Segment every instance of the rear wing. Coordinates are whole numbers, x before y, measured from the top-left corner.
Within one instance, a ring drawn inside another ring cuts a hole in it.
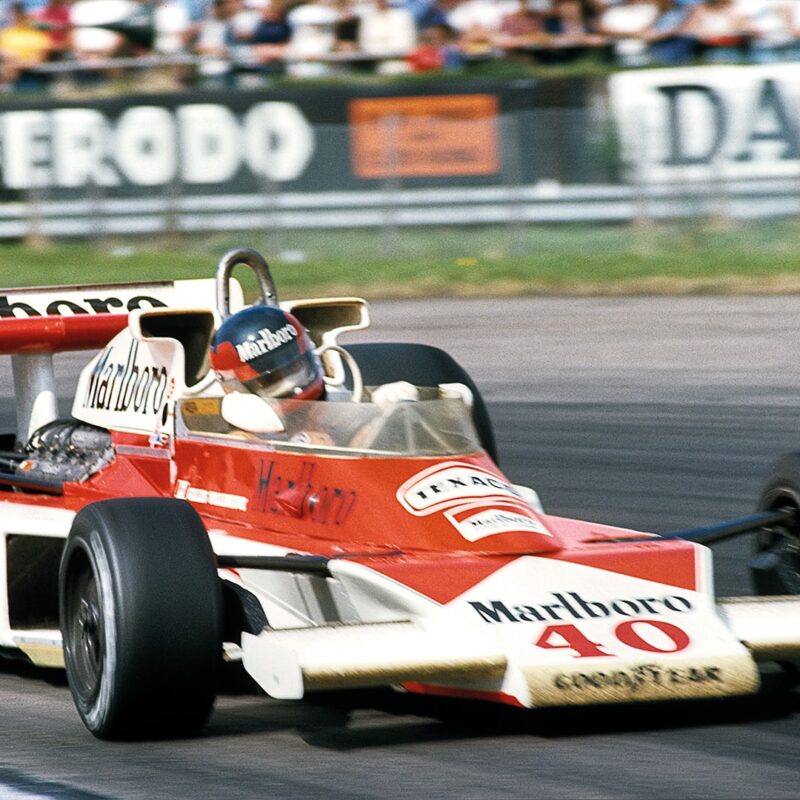
[[[24,443],[34,430],[57,417],[56,390],[52,356],[58,352],[101,349],[127,325],[129,312],[138,309],[177,308],[216,308],[216,284],[213,278],[184,281],[47,287],[0,290],[0,354],[11,355],[17,413],[17,440]],[[232,305],[239,308],[243,302],[240,284],[232,280]]]
[[[0,354],[47,353],[101,348],[127,324],[128,312],[137,309],[162,308],[216,308],[215,283],[213,279],[75,286],[55,286],[0,290]],[[241,288],[236,299],[241,305]]]

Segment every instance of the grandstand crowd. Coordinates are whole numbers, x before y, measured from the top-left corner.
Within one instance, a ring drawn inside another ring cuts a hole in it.
[[[0,0],[0,85],[6,90],[38,89],[64,68],[96,75],[111,59],[146,60],[188,65],[208,79],[229,75],[234,68],[312,77],[359,68],[385,74],[458,70],[470,62],[492,59],[520,60],[535,63],[564,63],[588,56],[602,58],[620,66],[671,65],[690,63],[760,63],[800,59],[800,0],[26,0],[19,2]]]

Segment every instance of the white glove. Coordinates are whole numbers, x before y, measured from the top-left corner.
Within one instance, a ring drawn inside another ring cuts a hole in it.
[[[371,398],[372,402],[384,409],[391,405],[403,402],[416,401],[419,399],[419,393],[417,387],[406,381],[397,381],[391,383],[383,384],[372,391]]]
[[[472,408],[474,401],[473,394],[469,387],[462,383],[444,383],[439,385],[439,394],[442,399],[461,399],[468,408]]]

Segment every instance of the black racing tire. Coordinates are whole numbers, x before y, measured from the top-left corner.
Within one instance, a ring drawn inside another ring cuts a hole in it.
[[[486,405],[478,388],[467,372],[445,351],[430,345],[402,343],[363,343],[346,346],[360,368],[365,385],[373,386],[400,380],[404,380],[419,386],[436,386],[441,383],[463,383],[469,387],[473,395],[473,419],[480,443],[495,463],[499,463],[495,436]]]
[[[800,524],[789,526],[777,526],[758,533],[755,542],[755,555],[751,564],[751,575],[756,592],[761,595],[800,595]],[[791,453],[780,458],[773,466],[762,491],[758,504],[758,511],[771,511],[787,508],[796,509],[800,519],[800,453]]]
[[[168,498],[126,498],[91,503],[76,515],[63,552],[59,574],[60,612],[67,680],[77,709],[88,730],[100,739],[139,739],[189,735],[204,726],[213,706],[222,654],[222,611],[221,588],[208,535],[196,511],[187,502]]]

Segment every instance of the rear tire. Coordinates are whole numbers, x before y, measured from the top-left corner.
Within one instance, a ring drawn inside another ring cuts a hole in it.
[[[430,345],[401,343],[367,343],[350,345],[345,348],[353,355],[361,371],[364,384],[373,386],[403,380],[419,386],[436,386],[441,383],[462,383],[469,387],[473,395],[473,419],[480,443],[495,463],[499,463],[495,436],[487,408],[479,390],[467,372],[445,351]]]
[[[222,652],[221,615],[221,588],[208,535],[196,511],[186,502],[167,498],[126,498],[88,504],[75,518],[62,557],[59,578],[61,622],[67,678],[75,704],[87,728],[100,739],[158,738],[192,733],[204,725],[213,707]]]

